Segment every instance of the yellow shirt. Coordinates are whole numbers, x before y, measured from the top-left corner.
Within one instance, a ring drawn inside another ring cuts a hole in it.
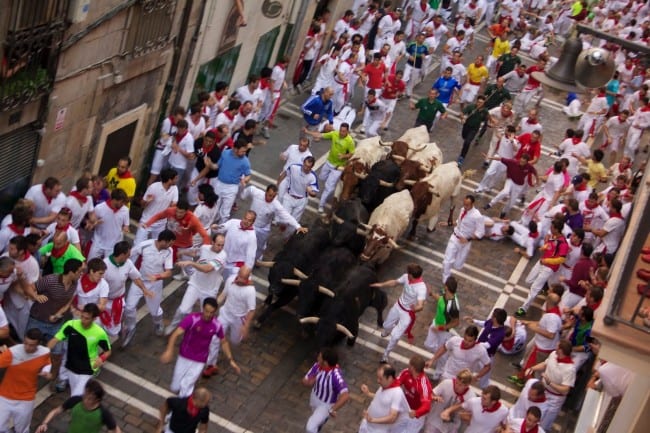
[[[604,165],[600,162],[596,162],[590,158],[587,163],[587,171],[590,176],[590,180],[588,181],[588,185],[592,188],[596,188],[601,179],[607,177],[607,171]]]
[[[487,68],[484,64],[479,67],[476,67],[475,63],[471,63],[467,68],[468,79],[470,83],[475,84],[480,84],[482,80],[487,80],[489,77],[489,73]]]
[[[118,176],[116,166],[115,168],[110,169],[106,177],[107,187],[108,190],[111,191],[118,188],[124,190],[129,199],[132,199],[135,194],[136,190],[136,182],[130,173],[126,176],[122,177]]]
[[[491,56],[496,59],[497,59],[502,55],[510,52],[510,44],[508,40],[502,40],[498,37],[494,39],[493,48]]]

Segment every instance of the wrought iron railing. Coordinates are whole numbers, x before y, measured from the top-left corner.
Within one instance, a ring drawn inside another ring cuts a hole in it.
[[[169,41],[170,36],[173,25],[173,18],[176,4],[176,0],[142,0],[133,6],[132,18],[130,23],[128,36],[126,41],[125,52],[135,57],[139,57],[148,53],[165,47]]]

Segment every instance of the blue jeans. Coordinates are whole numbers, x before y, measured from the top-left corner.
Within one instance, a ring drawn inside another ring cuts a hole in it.
[[[26,331],[30,329],[35,328],[39,329],[43,333],[41,342],[45,345],[52,339],[62,326],[64,322],[63,320],[59,322],[54,323],[41,321],[30,316],[27,324]],[[58,342],[54,348],[51,351],[52,354],[60,355],[63,354],[64,348],[63,342]]]

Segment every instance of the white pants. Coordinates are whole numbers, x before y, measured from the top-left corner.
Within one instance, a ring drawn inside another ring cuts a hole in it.
[[[283,196],[282,203],[286,210],[299,222],[303,214],[308,202],[308,197],[296,198],[287,193]]]
[[[472,84],[468,82],[462,87],[461,94],[460,103],[473,103],[477,96],[480,88],[480,84]]]
[[[326,161],[321,168],[319,175],[319,180],[324,183],[324,187],[321,196],[319,205],[319,209],[323,209],[329,200],[335,189],[338,181],[341,176],[342,172],[333,165],[328,161]]]
[[[427,336],[424,343],[425,348],[429,349],[434,355],[440,347],[445,344],[448,339],[453,335],[447,331],[441,331],[436,329],[434,324],[431,324],[429,328]],[[439,370],[440,370],[439,366],[444,366],[446,362],[449,355],[448,352],[445,352],[432,367],[436,371],[434,374],[434,378],[439,378],[440,375]]]
[[[387,331],[390,331],[390,339],[384,352],[383,358],[387,359],[389,354],[394,348],[410,324],[411,318],[408,312],[405,310],[396,302],[389,312],[383,324],[383,328]]]
[[[199,301],[200,309],[203,304],[203,301],[208,297],[216,297],[218,292],[221,281],[219,283],[216,287],[197,288],[191,281],[187,286],[181,302],[175,313],[173,318],[169,325],[170,327],[175,328],[182,320],[186,315],[191,313],[196,302]]]
[[[113,247],[108,247],[102,248],[98,243],[93,240],[91,247],[89,251],[87,259],[89,260],[93,258],[102,258],[109,257],[113,252]]]
[[[522,113],[526,112],[526,108],[531,102],[534,97],[539,95],[540,102],[544,94],[540,85],[538,88],[528,89],[524,88],[520,93],[515,99],[513,106],[513,111],[516,113]]]
[[[154,155],[150,171],[150,174],[159,175],[162,169],[168,167],[169,153],[163,156],[163,150],[156,149]]]
[[[506,205],[503,207],[502,212],[505,213],[509,212],[516,203],[517,199],[524,189],[525,185],[518,185],[513,182],[512,179],[506,179],[504,187],[490,202],[490,206],[493,206],[501,200],[505,198],[508,198]]]
[[[104,311],[101,316],[102,317],[101,326],[104,328],[108,335],[114,337],[119,335],[121,329],[121,325],[123,313],[123,310],[119,315],[113,311],[114,307],[114,302],[124,302],[124,297],[123,295],[116,298],[108,299],[105,307]],[[103,318],[108,316],[109,320],[105,321],[104,322]]]
[[[191,360],[179,355],[176,362],[170,387],[171,391],[178,394],[181,397],[186,397],[192,394],[194,389],[194,386],[204,368],[205,363]]]
[[[400,419],[391,427],[390,432],[393,433],[420,433],[424,425],[425,417],[423,416],[419,418],[411,418],[408,415]]]
[[[236,317],[221,313],[218,318],[219,322],[222,324],[225,338],[227,338],[231,346],[237,345],[241,342],[242,338],[243,322],[244,324],[245,317]],[[211,341],[209,349],[209,354],[207,362],[208,365],[216,365],[220,350],[220,339],[216,336],[214,336]]]
[[[495,130],[494,129],[489,143],[488,150],[486,154],[489,156],[493,156],[496,152],[497,144],[503,135]],[[490,160],[486,160],[487,163]],[[498,162],[500,161],[496,161],[494,162]]]
[[[499,161],[495,160],[491,160],[487,170],[477,189],[480,191],[489,191],[506,178],[507,169],[505,165]]]
[[[490,1],[492,2],[487,2],[485,5],[485,20],[486,26],[490,27],[489,26],[492,22],[494,18],[495,12],[495,5],[496,1]]]
[[[412,96],[414,86],[421,80],[422,76],[422,68],[416,68],[412,66],[407,63],[404,68],[403,80],[406,84],[406,96]]]
[[[85,387],[87,383],[93,376],[84,374],[78,374],[73,372],[68,369],[67,372],[69,387],[70,385],[71,396],[78,396],[83,395]]]
[[[328,403],[324,402],[317,397],[313,391],[310,396],[310,406],[312,409],[312,413],[306,424],[306,433],[318,433],[329,418],[329,411],[333,405],[332,403]]]
[[[232,207],[235,202],[237,194],[239,190],[239,184],[227,184],[217,180],[216,184],[215,191],[219,198],[216,205],[218,209],[217,217],[218,219],[217,223],[222,224],[229,220]]]
[[[447,245],[443,261],[443,266],[442,279],[443,285],[451,274],[452,267],[457,270],[462,269],[470,250],[471,242],[468,242],[462,245],[459,239],[455,234],[452,234]]]
[[[17,433],[29,433],[30,424],[34,407],[34,400],[24,401],[7,399],[3,397],[0,397],[0,433],[6,433],[13,431]],[[13,430],[11,430],[10,426],[13,419]]]
[[[555,271],[549,267],[538,262],[531,270],[526,280],[527,283],[531,284],[528,296],[521,308],[527,311],[534,300],[542,289],[544,285],[555,273]]]
[[[134,246],[139,244],[144,241],[150,239],[157,239],[158,235],[166,228],[165,220],[161,221],[158,221],[153,224],[147,228],[138,227],[133,244]],[[140,220],[140,223],[143,223],[147,221]]]
[[[397,99],[389,99],[381,98],[382,102],[384,102],[385,103],[387,108],[385,118],[383,122],[386,128],[389,124],[392,119],[395,109],[397,101]]]
[[[347,101],[346,102],[346,98],[345,85],[334,81],[332,85],[332,90],[334,91],[334,95],[332,99],[333,103],[333,110],[337,113],[341,111]]]
[[[553,423],[559,414],[561,410],[563,404],[566,399],[566,395],[556,395],[546,392],[546,402],[547,402],[544,419],[544,424],[541,425],[544,431],[551,431]]]
[[[383,118],[378,120],[373,119],[371,114],[367,106],[364,112],[363,126],[365,133],[366,138],[374,137],[378,135],[378,131],[382,123]]]
[[[626,143],[624,150],[624,155],[633,159],[634,158],[639,146],[640,140],[643,130],[637,127],[631,126],[628,131]]]
[[[3,308],[8,321],[14,328],[19,339],[23,340],[27,330],[26,328],[29,321],[29,314],[33,301],[24,301],[22,306],[18,306],[11,300],[11,296],[4,296],[4,304]]]
[[[257,247],[256,252],[256,256],[255,256],[257,260],[261,260],[263,256],[265,250],[267,246],[267,242],[271,232],[271,226],[265,227],[259,227],[255,226],[254,228],[256,235]]]
[[[586,113],[581,116],[578,126],[578,129],[584,130],[584,137],[588,137],[588,136],[592,130],[592,135],[596,135],[601,126],[603,122],[603,115],[595,115]]]
[[[152,317],[154,325],[158,325],[162,324],[163,315],[163,311],[160,305],[162,299],[163,281],[159,280],[155,282],[144,281],[145,287],[154,293],[153,298],[145,297],[145,302]],[[140,300],[144,295],[141,289],[134,284],[132,284],[127,294],[124,310],[124,326],[127,331],[135,328],[137,321],[137,307]]]
[[[571,292],[567,289],[563,294],[562,299],[562,305],[567,308],[572,308],[576,306],[580,301],[584,299],[584,297],[583,297]]]
[[[191,206],[195,206],[199,204],[198,194],[199,186],[202,184],[210,184],[210,179],[205,177],[201,179],[193,186],[191,186],[191,180],[195,179],[199,174],[199,173],[195,166],[193,169],[192,167],[190,178],[188,183],[188,187],[187,200]]]

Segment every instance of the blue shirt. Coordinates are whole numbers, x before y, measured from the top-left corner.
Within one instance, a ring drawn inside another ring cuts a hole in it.
[[[304,119],[309,125],[317,125],[321,123],[324,118],[327,118],[330,124],[333,124],[333,105],[332,100],[324,101],[318,93],[317,95],[311,96],[301,107]],[[318,119],[314,118],[315,113],[319,115]]]
[[[607,84],[605,89],[609,92],[618,93],[620,85],[619,81],[615,79],[611,79]],[[610,107],[616,102],[616,96],[608,94],[606,96],[607,102]]]
[[[428,54],[429,50],[428,46],[425,44],[420,45],[415,42],[412,42],[407,46],[406,51],[410,56],[414,56],[415,61],[407,60],[408,64],[418,69],[422,67],[423,58]]]
[[[250,162],[246,156],[240,158],[235,156],[233,149],[227,149],[222,153],[218,163],[219,170],[218,173],[218,180],[227,184],[238,184],[242,176],[249,176],[251,173]]]
[[[432,89],[437,89],[439,93],[437,99],[441,102],[448,105],[450,101],[453,94],[454,89],[461,89],[461,85],[459,84],[457,80],[452,77],[447,78],[441,77],[433,84]]]

